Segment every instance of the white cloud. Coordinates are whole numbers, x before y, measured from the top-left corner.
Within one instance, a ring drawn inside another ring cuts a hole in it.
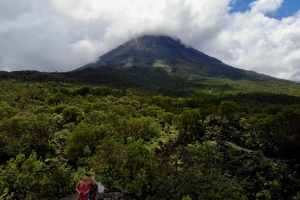
[[[93,61],[103,54],[135,36],[146,34],[163,34],[180,38],[182,42],[192,46],[203,52],[215,57],[235,67],[251,70],[281,78],[296,80],[300,71],[299,61],[300,37],[300,11],[293,16],[279,20],[268,17],[266,13],[276,12],[284,0],[261,0],[253,1],[250,5],[250,10],[244,13],[230,13],[230,3],[234,0],[112,0],[108,1],[98,0],[53,0],[37,1],[29,0],[25,2],[0,0],[0,70],[22,70],[33,69],[41,71],[69,71]]]
[[[281,1],[270,1],[262,0],[252,3],[252,9],[244,13],[236,13],[229,15],[227,26],[220,31],[217,37],[201,46],[197,46],[199,50],[201,47],[203,51],[233,66],[266,74],[280,78],[297,80],[293,76],[296,72],[300,71],[299,61],[300,35],[300,19],[297,15],[278,20],[265,16],[261,11],[273,11],[279,7]],[[211,48],[211,46],[217,46],[217,49]]]
[[[252,11],[256,13],[259,12],[267,13],[268,12],[273,12],[277,10],[280,7],[284,0],[256,0],[250,4],[251,8]]]

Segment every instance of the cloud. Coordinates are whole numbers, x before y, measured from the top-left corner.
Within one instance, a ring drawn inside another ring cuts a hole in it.
[[[293,74],[299,71],[299,61],[300,39],[299,30],[300,18],[296,16],[292,16],[281,20],[270,18],[254,10],[244,13],[237,13],[230,15],[230,24],[220,32],[218,36],[214,41],[214,45],[222,44],[218,50],[211,49],[208,43],[205,47],[206,51],[227,63],[244,69],[251,70],[266,74],[280,78],[291,79]]]
[[[253,1],[250,5],[252,12],[256,12],[254,13],[260,12],[265,13],[269,12],[273,12],[277,10],[281,5],[283,2],[283,0],[255,0],[257,1]]]
[[[94,61],[103,54],[134,37],[146,34],[160,34],[178,37],[182,42],[219,59],[232,66],[244,69],[251,70],[281,78],[298,80],[300,72],[299,60],[300,38],[300,16],[299,12],[292,16],[279,20],[268,17],[267,13],[277,12],[284,0],[261,0],[253,1],[250,5],[250,10],[243,13],[231,13],[230,11],[233,0],[163,0],[159,1],[147,0],[112,0],[108,1],[90,0],[53,0],[37,1],[29,0],[25,2],[0,0],[0,69],[9,71],[30,69],[42,71],[69,71]]]

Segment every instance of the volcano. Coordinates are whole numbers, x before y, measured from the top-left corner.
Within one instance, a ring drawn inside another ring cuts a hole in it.
[[[264,76],[257,73],[236,68],[228,65],[217,59],[207,55],[191,47],[189,47],[181,43],[179,39],[175,39],[167,36],[160,36],[146,35],[131,40],[119,46],[115,49],[99,57],[97,62],[88,64],[75,70],[78,71],[88,68],[98,68],[105,67],[119,69],[127,69],[147,67],[164,69],[169,75],[176,76],[191,80],[192,79],[198,79],[202,77],[220,77],[234,79],[250,79],[255,80],[267,78],[271,78],[268,76]]]
[[[121,45],[109,52],[99,57],[97,61],[86,65],[69,72],[57,73],[45,73],[34,71],[15,72],[11,73],[6,72],[0,73],[0,78],[5,79],[14,78],[18,80],[29,81],[45,81],[64,82],[107,86],[115,88],[130,89],[138,90],[155,94],[162,94],[176,96],[202,95],[203,91],[208,94],[228,91],[228,92],[244,90],[248,88],[248,91],[260,90],[262,88],[267,91],[284,87],[288,89],[296,87],[294,82],[280,79],[250,71],[239,69],[228,65],[217,59],[207,55],[191,47],[182,44],[179,39],[175,39],[167,36],[145,35],[131,40]]]

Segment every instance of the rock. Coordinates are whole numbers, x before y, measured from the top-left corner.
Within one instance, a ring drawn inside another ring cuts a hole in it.
[[[99,193],[103,193],[106,188],[105,187],[101,182],[97,182],[98,186],[98,191]]]

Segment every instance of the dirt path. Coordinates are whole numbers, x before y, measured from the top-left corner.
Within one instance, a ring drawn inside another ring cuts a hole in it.
[[[243,147],[237,145],[237,144],[227,141],[220,141],[230,145],[239,150],[246,151],[244,152],[251,153],[255,151],[256,150],[247,149]],[[264,160],[271,160],[283,162],[289,162],[294,161],[299,159],[280,159],[270,158],[261,153],[260,155],[261,155]],[[218,143],[215,141],[207,141],[213,143]]]
[[[223,141],[227,144],[229,144],[235,148],[246,152],[251,153],[255,151],[253,150],[247,149],[237,145],[238,144],[231,143],[233,142]]]

